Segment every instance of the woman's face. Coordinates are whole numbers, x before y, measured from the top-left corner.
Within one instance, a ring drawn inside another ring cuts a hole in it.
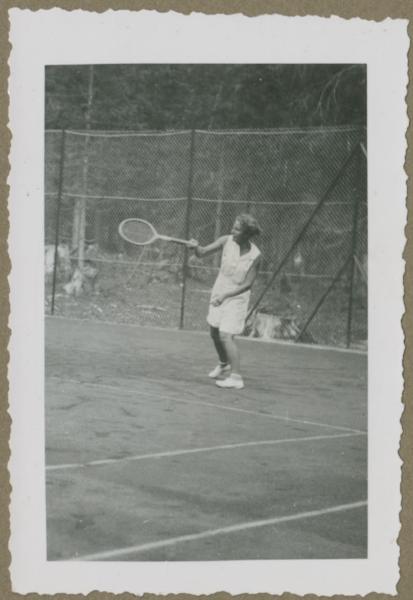
[[[234,224],[231,231],[231,235],[232,235],[235,242],[239,243],[247,238],[245,234],[246,233],[243,227],[239,221],[235,220]]]

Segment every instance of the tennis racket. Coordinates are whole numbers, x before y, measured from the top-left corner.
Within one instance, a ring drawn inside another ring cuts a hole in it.
[[[118,230],[121,237],[128,242],[137,245],[148,245],[158,240],[162,240],[186,245],[190,245],[190,241],[159,234],[151,223],[141,219],[133,218],[129,218],[120,223]]]

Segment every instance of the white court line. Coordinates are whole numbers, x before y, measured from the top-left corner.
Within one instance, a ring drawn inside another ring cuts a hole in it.
[[[52,375],[48,380],[57,380],[63,383],[70,383],[76,385],[95,387],[109,390],[118,393],[120,389],[125,392],[156,398],[171,400],[180,403],[184,403],[194,405],[199,405],[217,408],[222,410],[254,415],[263,418],[297,423],[333,429],[341,431],[345,431],[357,434],[368,434],[365,431],[344,426],[333,425],[325,423],[293,418],[288,416],[276,415],[272,413],[265,413],[236,407],[232,407],[221,404],[204,401],[200,400],[186,399],[165,394],[161,391],[159,395],[152,392],[146,392],[142,390],[133,389],[129,388],[89,382],[82,382],[71,379],[63,379]],[[148,381],[162,384],[162,380],[144,378]]]
[[[117,463],[137,461],[151,459],[168,458],[176,456],[181,456],[200,453],[258,446],[273,445],[295,442],[317,441],[321,440],[351,437],[361,435],[357,433],[345,433],[341,434],[335,434],[315,436],[288,438],[246,442],[188,449],[182,449],[152,453],[128,456],[119,458],[96,460],[83,463],[73,463],[53,465],[47,465],[45,470],[52,471],[107,465]]]
[[[177,327],[168,327],[131,324],[114,322],[114,321],[88,319],[45,314],[45,319],[81,322],[85,322],[95,325],[102,325],[113,326],[119,328],[133,328],[138,329],[171,332],[194,335],[209,336],[208,331],[192,330],[186,329],[182,330]],[[308,350],[313,350],[328,351],[351,354],[355,354],[367,356],[367,350],[363,350],[354,348],[344,348],[326,345],[308,344],[278,339],[270,339],[270,340],[245,336],[239,336],[238,339],[245,342],[274,345],[282,345],[291,348],[302,348]]]
[[[333,429],[341,431],[345,431],[360,435],[367,435],[366,431],[351,428],[343,426],[334,425],[306,420],[277,415],[270,413],[264,413],[247,409],[225,406],[225,405],[203,401],[196,401],[176,398],[175,401],[186,403],[203,405],[211,407],[218,408],[222,410],[231,411],[249,414],[263,418],[267,418],[275,420],[279,420],[320,427]]]
[[[175,545],[181,543],[209,538],[220,535],[230,534],[266,526],[276,525],[288,522],[323,516],[330,514],[342,512],[367,506],[367,501],[359,501],[351,503],[345,504],[322,509],[266,519],[247,522],[191,534],[161,540],[144,544],[115,549],[86,555],[70,559],[72,561],[96,561],[104,559],[113,559],[127,554],[143,552]]]

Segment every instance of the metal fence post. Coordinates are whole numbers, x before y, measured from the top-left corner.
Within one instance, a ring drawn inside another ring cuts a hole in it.
[[[349,348],[351,344],[352,324],[354,287],[355,267],[355,261],[357,242],[358,226],[358,222],[360,199],[359,194],[355,194],[353,201],[353,218],[352,227],[351,250],[352,261],[351,262],[349,280],[348,305],[346,341],[346,347]]]
[[[185,239],[189,239],[191,218],[193,189],[194,166],[195,146],[195,130],[191,130],[191,135],[189,153],[189,167],[188,184],[187,199],[185,219]],[[181,304],[179,328],[183,330],[184,324],[185,311],[186,289],[188,270],[188,249],[185,245],[184,250],[182,268],[182,285]]]
[[[57,207],[56,218],[55,237],[54,260],[53,272],[52,289],[51,312],[52,316],[54,314],[57,271],[58,259],[58,248],[60,233],[60,219],[62,199],[65,152],[66,134],[66,130],[62,129],[60,160],[59,173],[58,190]]]

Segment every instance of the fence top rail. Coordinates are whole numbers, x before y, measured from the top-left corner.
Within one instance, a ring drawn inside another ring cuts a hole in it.
[[[85,137],[104,137],[102,138],[116,137],[120,138],[127,137],[165,137],[170,136],[185,135],[189,136],[192,131],[188,130],[152,131],[144,131],[140,132],[126,131],[121,132],[89,130],[75,130],[67,129],[66,134]]]
[[[316,206],[320,200],[317,199],[313,201],[266,201],[250,200],[211,198],[197,197],[193,197],[193,200],[197,202],[209,202],[223,204],[237,204],[241,206],[245,205],[258,206],[264,205],[275,206]],[[338,205],[342,206],[347,205],[351,205],[353,201],[334,201],[328,202],[328,206]]]
[[[100,200],[121,200],[141,202],[160,202],[171,201],[169,202],[177,201],[181,202],[187,200],[187,197],[171,197],[153,198],[130,196],[123,196],[84,194],[75,193],[67,192],[63,192],[62,195],[69,198],[81,199]],[[52,197],[56,197],[58,194],[58,192],[46,192],[44,196]]]
[[[195,130],[196,133],[200,133],[206,135],[270,135],[308,134],[336,133],[343,132],[353,132],[362,131],[364,127],[358,126],[321,126],[319,127],[308,127],[300,128],[288,127],[269,129],[245,129],[239,130],[235,129],[217,130],[206,130],[200,129]]]
[[[362,131],[366,129],[364,126],[350,125],[344,125],[340,126],[330,126],[308,127],[297,128],[291,127],[285,127],[269,129],[196,129],[193,132],[205,135],[277,135],[300,134],[312,134],[348,132]],[[96,130],[66,129],[66,133],[71,135],[101,137],[143,137],[162,136],[189,135],[192,130],[185,129],[181,130],[144,130],[140,131],[136,130]],[[61,133],[63,129],[46,129],[45,133]]]
[[[210,198],[193,197],[193,201],[198,202],[207,202],[225,204],[236,204],[241,206],[247,204],[254,206],[266,205],[271,206],[314,206],[318,204],[318,200],[312,201],[265,201],[230,199]],[[63,196],[76,199],[80,198],[94,200],[122,200],[140,202],[179,202],[186,201],[188,197],[172,197],[152,198],[128,196],[97,195],[73,193],[69,192],[63,192]],[[336,201],[328,202],[328,206],[340,206],[351,205],[353,201]],[[45,196],[50,197],[57,197],[59,192],[55,192],[45,192]]]

